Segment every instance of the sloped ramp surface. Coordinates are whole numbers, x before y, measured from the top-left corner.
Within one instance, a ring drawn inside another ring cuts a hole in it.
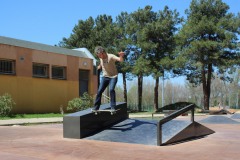
[[[157,145],[157,121],[155,120],[132,119],[131,119],[127,119],[123,121],[98,133],[94,135],[84,138],[87,139],[93,140],[108,141],[117,142],[132,143],[136,144],[153,145]]]
[[[170,121],[162,125],[162,142],[165,143],[168,141],[178,133],[180,132],[189,125],[192,123],[189,121],[183,121],[173,120],[171,121]]]
[[[217,124],[240,124],[240,123],[232,119],[227,117],[228,116],[222,116],[224,115],[220,116],[215,115],[217,116],[210,116],[204,119],[199,121],[201,123]]]
[[[182,142],[183,141],[201,137],[214,133],[214,131],[196,122],[186,121],[177,120],[173,120],[163,124],[162,129],[162,144],[160,145],[165,145]]]
[[[230,117],[233,119],[240,119],[240,112],[237,112],[235,113]]]

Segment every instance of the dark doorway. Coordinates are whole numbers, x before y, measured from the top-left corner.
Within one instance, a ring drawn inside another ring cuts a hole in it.
[[[79,96],[81,96],[85,93],[83,92],[87,92],[88,93],[89,76],[89,71],[87,70],[79,70]]]

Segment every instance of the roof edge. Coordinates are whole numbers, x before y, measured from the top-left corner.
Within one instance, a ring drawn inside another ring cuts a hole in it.
[[[0,44],[5,44],[14,46],[27,48],[32,49],[43,51],[45,51],[55,53],[74,56],[85,58],[90,58],[82,51],[69,49],[56,46],[53,46],[45,44],[23,40],[12,38],[1,36],[0,37]]]

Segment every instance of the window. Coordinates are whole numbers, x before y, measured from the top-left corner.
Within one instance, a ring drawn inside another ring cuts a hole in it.
[[[54,66],[52,66],[52,79],[66,79],[66,67]]]
[[[45,64],[33,63],[33,77],[35,77],[48,78],[49,76],[49,65]]]
[[[13,74],[11,75],[16,74],[15,61],[13,60],[0,59],[0,74]]]

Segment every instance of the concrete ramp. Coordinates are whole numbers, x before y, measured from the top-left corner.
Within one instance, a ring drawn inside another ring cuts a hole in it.
[[[240,119],[240,112],[237,112],[235,113],[230,117],[233,119]]]
[[[163,124],[162,129],[162,145],[172,144],[181,142],[192,139],[201,137],[214,133],[214,131],[206,127],[201,124],[194,121],[195,122],[187,121],[181,121],[173,120]]]
[[[227,117],[227,116],[222,115],[220,116],[221,115],[218,115],[214,116],[210,116],[198,122],[202,123],[217,124],[238,124],[240,123],[232,119]]]
[[[210,111],[210,113],[208,114],[213,115],[220,115],[233,114],[233,113],[228,110],[224,109],[220,109],[222,110]]]
[[[157,120],[135,119],[127,119],[123,121],[110,127],[105,129],[100,132],[87,137],[83,139],[94,140],[104,141],[117,142],[130,143],[137,144],[152,145],[157,146],[157,126],[158,122]],[[178,120],[173,120],[168,123],[165,123],[163,127],[162,138],[162,145],[172,144],[182,142],[186,140],[192,139],[213,133],[215,132],[196,122],[192,123],[188,121]]]
[[[165,117],[158,122],[157,131],[157,145],[165,145],[174,143],[178,143],[178,142],[196,138],[205,136],[214,133],[214,131],[194,121],[194,109],[195,105],[191,104],[187,106],[170,114],[169,116]],[[191,112],[191,116],[189,121],[177,120],[175,118],[187,112]]]
[[[116,142],[129,143],[136,144],[153,145],[157,146],[157,122],[156,120],[152,120],[134,119],[130,118],[132,119],[127,119],[121,122],[103,130],[100,132],[94,135],[85,138],[85,139],[94,140],[105,141]]]
[[[194,121],[194,106],[192,105],[187,106],[178,111],[175,112],[164,118],[159,121],[155,120],[133,119],[128,119],[127,107],[126,103],[118,103],[117,108],[122,109],[115,115],[111,116],[110,113],[105,112],[98,115],[95,115],[88,110],[87,110],[64,116],[63,122],[64,138],[83,138],[93,140],[109,141],[118,142],[133,143],[149,145],[163,145],[175,143],[191,139],[208,135],[214,133],[214,131]],[[184,113],[190,111],[192,112],[191,120],[179,120],[173,119]]]

